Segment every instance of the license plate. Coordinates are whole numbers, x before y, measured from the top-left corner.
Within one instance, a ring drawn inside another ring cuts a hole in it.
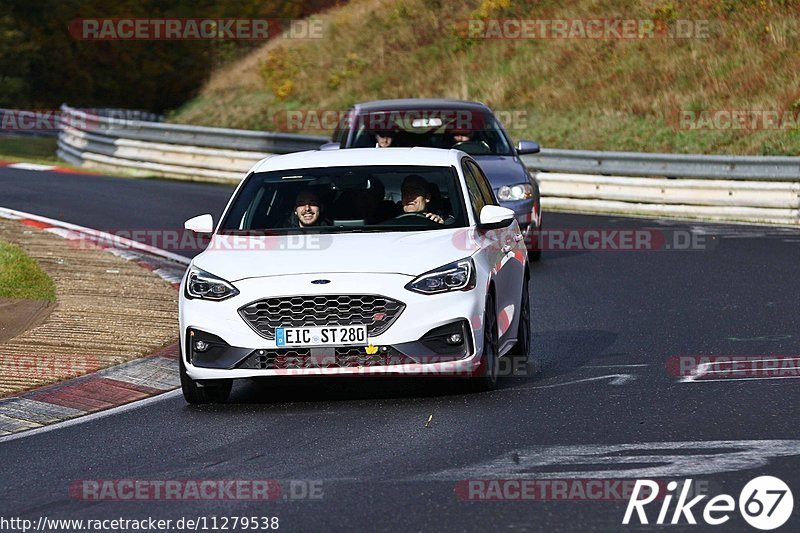
[[[330,346],[353,345],[367,345],[367,325],[353,325],[347,326],[307,327],[276,327],[276,343],[277,347],[294,346]]]

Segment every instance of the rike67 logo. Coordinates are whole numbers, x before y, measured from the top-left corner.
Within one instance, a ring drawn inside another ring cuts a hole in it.
[[[626,509],[622,524],[626,525],[630,524],[635,512],[640,524],[649,524],[648,517],[644,507],[660,498],[661,504],[655,524],[661,525],[682,523],[697,524],[693,511],[698,512],[707,525],[721,525],[728,521],[737,507],[737,503],[733,496],[725,494],[718,495],[709,499],[702,508],[698,505],[708,495],[702,494],[689,499],[692,492],[692,479],[686,479],[680,489],[678,481],[672,481],[666,485],[666,493],[659,495],[659,490],[663,485],[651,480],[637,480]],[[748,482],[741,491],[738,498],[738,510],[745,521],[753,527],[762,530],[771,530],[782,526],[789,518],[793,509],[793,495],[787,484],[780,479],[772,476],[760,476]],[[667,522],[673,496],[677,496],[677,502],[672,513],[671,520]]]

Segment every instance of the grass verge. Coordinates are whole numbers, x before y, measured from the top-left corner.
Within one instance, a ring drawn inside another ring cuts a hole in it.
[[[37,163],[37,164],[67,166],[56,156],[57,144],[57,139],[53,137],[19,136],[0,136],[0,161]]]
[[[98,170],[76,166],[59,159],[56,154],[58,140],[54,137],[10,136],[0,135],[0,161],[16,163],[21,162],[46,165],[51,165],[74,170],[78,172],[100,173],[104,175],[127,178],[156,179],[167,179],[157,175],[133,171],[123,168],[118,168],[106,166]]]
[[[30,257],[18,246],[4,241],[0,241],[0,298],[22,299],[55,301],[55,287],[53,281],[41,268],[35,260]]]
[[[512,137],[538,140],[544,147],[654,152],[780,155],[800,155],[800,124],[772,128],[759,120],[755,126],[724,121],[731,112],[768,111],[800,119],[800,71],[797,67],[797,43],[800,38],[800,2],[796,0],[743,0],[676,2],[669,0],[518,0],[466,0],[457,4],[440,0],[354,0],[325,12],[326,29],[319,39],[274,39],[242,59],[218,69],[196,97],[170,116],[172,122],[239,128],[324,134],[323,129],[285,129],[286,111],[343,111],[354,102],[385,98],[438,97],[478,100],[517,119],[504,122]],[[651,21],[672,32],[652,38],[603,39],[577,38],[522,39],[476,38],[466,31],[468,20],[504,20],[576,21],[597,19]],[[676,28],[686,22],[699,30],[681,37]],[[722,110],[723,121],[709,124],[703,119]]]

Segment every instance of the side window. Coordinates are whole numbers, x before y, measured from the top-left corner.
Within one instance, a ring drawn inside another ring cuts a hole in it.
[[[467,161],[466,164],[472,170],[486,205],[498,205],[495,198],[488,180],[483,172],[478,165],[471,161]]]
[[[351,123],[353,116],[353,108],[350,108],[345,115],[340,121],[337,127],[332,134],[332,142],[336,142],[339,143],[341,148],[345,148],[346,141],[349,135]]]
[[[486,203],[485,199],[480,189],[477,178],[472,170],[471,166],[467,160],[462,160],[462,170],[463,170],[474,215],[476,219],[479,217],[479,213]]]

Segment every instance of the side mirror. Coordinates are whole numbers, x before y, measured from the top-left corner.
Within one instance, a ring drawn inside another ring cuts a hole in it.
[[[319,149],[320,151],[335,150],[339,149],[341,145],[337,142],[330,142],[328,143],[322,144]]]
[[[516,148],[519,155],[540,153],[540,144],[534,141],[524,140],[520,140]]]
[[[198,233],[213,233],[214,229],[214,224],[212,215],[208,214],[204,214],[192,218],[184,222],[185,229]]]
[[[506,227],[513,222],[515,215],[514,211],[508,208],[492,205],[486,205],[481,210],[479,216],[479,222],[478,227],[481,229],[496,229]]]

